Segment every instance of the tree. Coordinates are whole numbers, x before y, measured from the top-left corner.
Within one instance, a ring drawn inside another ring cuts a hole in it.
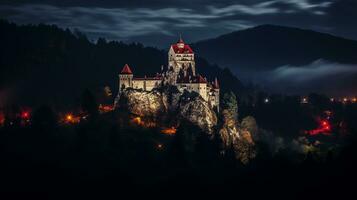
[[[231,91],[229,92],[224,94],[222,102],[222,107],[223,111],[224,109],[228,110],[231,114],[233,118],[233,119],[237,120],[238,116],[238,105],[236,95]]]
[[[40,129],[46,131],[52,131],[52,129],[56,126],[57,122],[56,116],[52,109],[50,107],[46,106],[42,106],[35,110],[35,111],[33,115],[32,123],[35,128]]]
[[[244,118],[243,119],[241,123],[241,129],[249,131],[250,133],[253,137],[253,138],[257,139],[258,128],[255,118],[251,116],[248,116]]]
[[[91,116],[97,116],[98,114],[98,105],[93,95],[89,90],[85,90],[85,91],[82,96],[82,98],[81,107],[83,111]]]

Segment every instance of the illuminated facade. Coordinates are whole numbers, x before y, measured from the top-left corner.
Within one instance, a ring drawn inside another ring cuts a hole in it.
[[[127,88],[142,89],[146,91],[150,91],[158,86],[166,84],[176,85],[181,92],[185,90],[192,92],[192,91],[196,92],[215,109],[219,112],[219,103],[220,91],[217,78],[212,82],[207,81],[205,77],[196,74],[196,69],[194,53],[190,46],[187,44],[181,39],[176,43],[171,45],[168,54],[168,66],[166,70],[162,70],[162,72],[153,77],[147,77],[147,76],[140,78],[134,76],[130,67],[126,64],[119,75],[119,90],[116,102],[118,101],[121,91]]]

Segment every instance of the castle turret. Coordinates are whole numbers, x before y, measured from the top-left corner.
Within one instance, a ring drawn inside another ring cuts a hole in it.
[[[119,94],[125,88],[132,87],[133,85],[132,81],[133,79],[133,74],[128,64],[125,64],[125,65],[119,75]]]
[[[198,83],[198,88],[197,86],[198,91],[197,91],[205,101],[208,101],[207,88],[207,80],[200,75],[199,74],[196,80],[197,85]]]
[[[190,46],[184,42],[182,38],[180,38],[178,42],[176,44],[172,44],[168,53],[169,67],[169,68],[172,67],[177,76],[181,69],[184,71],[185,76],[189,74],[189,73],[195,76],[195,66],[194,53]]]
[[[215,103],[217,108],[217,112],[219,112],[220,98],[220,89],[219,85],[218,80],[216,77],[213,85],[213,86],[215,97]]]

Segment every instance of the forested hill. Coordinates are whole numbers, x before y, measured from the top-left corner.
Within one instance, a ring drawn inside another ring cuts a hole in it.
[[[1,20],[0,27],[0,107],[10,103],[33,105],[44,104],[42,103],[61,105],[77,103],[81,94],[86,88],[94,90],[108,86],[112,89],[114,95],[116,94],[118,81],[118,74],[125,63],[130,65],[136,76],[152,75],[159,71],[162,65],[167,65],[167,52],[149,47],[144,47],[141,43],[129,44],[113,41],[109,42],[102,38],[95,42],[89,41],[85,35],[77,31],[64,30],[54,25],[18,25]],[[244,93],[244,88],[240,81],[227,69],[222,69],[217,66],[208,64],[204,59],[196,58],[198,71],[210,78],[218,76],[223,91],[232,90],[236,93]]]
[[[286,65],[301,66],[309,64],[314,61],[320,59],[338,63],[351,64],[357,64],[357,59],[355,55],[357,51],[357,41],[342,38],[323,33],[302,29],[272,25],[263,25],[252,28],[237,31],[211,39],[197,42],[194,46],[200,53],[204,57],[209,58],[209,61],[217,63],[221,65],[230,67],[233,70],[241,69],[258,70],[267,70]],[[225,51],[221,51],[222,47]]]

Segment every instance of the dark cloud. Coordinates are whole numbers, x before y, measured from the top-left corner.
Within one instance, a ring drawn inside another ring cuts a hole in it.
[[[163,47],[168,45],[168,41],[176,38],[179,33],[183,34],[188,41],[194,41],[220,35],[229,32],[267,23],[316,29],[327,32],[335,29],[323,23],[331,10],[330,6],[335,5],[335,0],[243,0],[239,1],[225,0],[197,0],[193,1],[181,0],[170,1],[158,0],[149,1],[135,0],[130,1],[98,0],[87,1],[81,0],[74,1],[64,0],[59,1],[39,0],[28,1],[24,0],[6,1],[0,4],[0,16],[19,23],[43,23],[56,24],[63,27],[76,28],[88,34],[91,38],[95,39],[100,36],[116,40],[131,41],[135,40],[148,44]],[[161,39],[154,41],[157,36],[161,35]]]
[[[259,83],[274,89],[276,92],[286,92],[299,94],[303,93],[316,92],[316,91],[326,93],[324,94],[339,96],[348,94],[352,96],[357,92],[355,86],[357,82],[357,65],[353,65],[334,63],[323,60],[317,60],[306,66],[282,66],[267,72],[258,72],[255,74],[259,79]]]

